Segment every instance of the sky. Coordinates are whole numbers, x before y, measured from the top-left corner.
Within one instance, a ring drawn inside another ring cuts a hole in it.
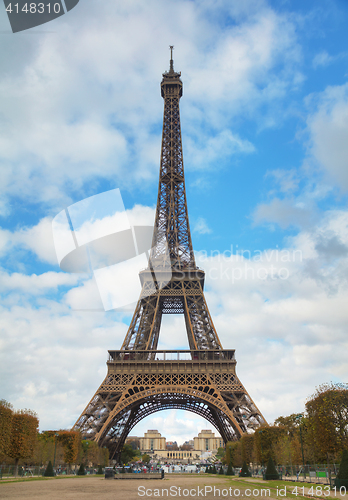
[[[306,401],[321,383],[347,382],[348,265],[348,80],[348,3],[344,0],[271,1],[255,0],[105,0],[101,2],[81,0],[72,11],[48,24],[13,34],[4,8],[0,12],[0,129],[0,296],[0,396],[18,409],[28,408],[38,413],[41,430],[71,428],[104,379],[108,349],[120,349],[131,318],[131,311],[106,308],[92,272],[66,272],[59,267],[53,229],[55,216],[81,201],[118,189],[131,224],[152,225],[157,195],[163,109],[160,87],[162,73],[169,69],[170,45],[174,45],[174,69],[181,72],[184,87],[180,107],[187,198],[192,237],[198,265],[206,272],[205,295],[218,335],[225,349],[236,349],[237,374],[269,424],[278,417],[304,412]],[[157,412],[137,424],[130,434],[141,436],[149,429],[158,429],[165,438],[181,443],[196,436],[200,430],[214,427],[191,413],[176,410]],[[159,349],[188,348],[183,316],[166,316],[163,321]]]

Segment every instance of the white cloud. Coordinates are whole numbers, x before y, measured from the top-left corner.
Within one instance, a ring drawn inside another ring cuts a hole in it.
[[[52,219],[48,217],[45,217],[38,222],[35,226],[29,227],[23,227],[12,232],[8,230],[0,229],[0,255],[5,255],[9,256],[13,250],[20,248],[32,251],[38,258],[40,260],[54,265],[57,264],[57,260],[52,233]]]
[[[315,110],[309,114],[307,121],[307,128],[310,138],[308,150],[320,166],[328,175],[331,181],[333,181],[345,192],[348,188],[348,172],[346,159],[348,156],[348,84],[345,85],[328,87],[324,92],[310,96],[309,103],[315,106]]]
[[[287,19],[259,2],[252,2],[242,9],[229,2],[221,2],[220,15],[211,15],[211,5],[200,2],[151,0],[145,3],[137,0],[120,8],[109,2],[101,7],[87,1],[77,17],[72,14],[55,21],[58,32],[42,33],[38,44],[28,43],[26,65],[16,53],[24,49],[21,44],[15,45],[0,79],[0,90],[7,98],[2,108],[0,148],[3,165],[1,181],[8,195],[48,204],[69,203],[67,199],[72,190],[80,190],[93,178],[116,179],[120,186],[145,182],[157,174],[160,139],[158,129],[161,122],[162,104],[158,89],[161,73],[168,68],[169,53],[158,52],[159,45],[166,46],[174,41],[177,51],[176,68],[182,70],[184,82],[186,131],[191,159],[198,159],[202,144],[195,132],[198,123],[205,123],[214,129],[214,139],[207,134],[201,163],[216,161],[218,149],[225,149],[227,155],[252,151],[253,147],[248,140],[229,130],[237,110],[253,112],[265,102],[269,103],[285,95],[286,90],[293,86],[299,54],[294,25]],[[223,13],[230,17],[237,16],[240,24],[221,25],[225,20]],[[283,72],[273,70],[280,64]],[[10,209],[3,205],[3,213]]]
[[[330,56],[326,50],[319,52],[314,58],[312,64],[314,68],[316,68],[322,66],[326,66],[330,64],[334,59],[334,57]]]
[[[205,219],[201,217],[199,217],[196,222],[193,228],[193,232],[196,232],[200,234],[208,234],[212,232],[213,231],[209,228]]]
[[[315,217],[315,213],[313,213],[313,208],[295,199],[280,199],[275,197],[268,203],[262,203],[258,205],[253,215],[253,220],[255,224],[268,223],[273,223],[278,224],[282,229],[292,226],[305,227],[311,224]]]

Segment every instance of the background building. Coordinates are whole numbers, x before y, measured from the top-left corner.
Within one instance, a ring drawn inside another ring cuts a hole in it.
[[[158,430],[148,430],[143,437],[129,436],[126,441],[128,444],[139,443],[139,450],[141,455],[146,454],[150,455],[152,459],[158,460],[163,463],[181,463],[185,464],[194,462],[204,458],[209,455],[214,455],[217,451],[219,447],[224,447],[224,443],[221,437],[216,435],[210,430],[203,430],[193,440],[185,441],[184,445],[178,446],[176,441],[166,441],[166,437],[162,437]]]
[[[224,447],[224,442],[220,436],[215,437],[215,434],[210,430],[202,430],[198,435],[198,437],[194,437],[194,449],[203,452],[211,451],[212,453],[216,453],[219,447]]]

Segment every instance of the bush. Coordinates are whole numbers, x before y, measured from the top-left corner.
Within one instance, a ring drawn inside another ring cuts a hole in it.
[[[102,465],[100,465],[98,466],[97,475],[101,475],[103,474],[103,470]]]
[[[251,474],[245,461],[244,460],[243,465],[241,471],[239,474],[239,477],[251,477]]]
[[[49,461],[49,462],[46,469],[44,473],[44,476],[49,477],[53,477],[55,475],[54,472],[53,467],[51,461]]]
[[[83,463],[82,462],[77,473],[77,475],[85,475],[85,471]]]
[[[266,471],[265,475],[265,479],[268,480],[275,480],[279,479],[279,476],[276,470],[272,457],[270,457],[268,462]]]
[[[217,474],[217,469],[216,471],[215,463],[212,468],[212,471],[210,471],[214,474]]]
[[[219,475],[224,475],[223,467],[221,466],[220,465]]]
[[[335,486],[338,487],[344,486],[347,490],[348,488],[348,452],[345,448],[345,450],[343,450],[342,457],[339,469],[335,483]]]

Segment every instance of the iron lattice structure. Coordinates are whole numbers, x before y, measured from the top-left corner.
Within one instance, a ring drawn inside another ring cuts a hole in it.
[[[205,273],[196,266],[190,232],[185,187],[179,105],[183,87],[180,73],[175,72],[171,56],[169,72],[164,72],[161,84],[161,94],[164,99],[164,110],[161,159],[156,217],[148,268],[140,273],[142,289],[134,314],[120,351],[109,351],[107,376],[75,424],[74,429],[80,429],[84,436],[108,447],[112,457],[117,459],[127,436],[133,427],[147,415],[163,409],[178,408],[191,411],[205,418],[218,430],[225,442],[234,440],[260,426],[265,420],[236,375],[235,350],[223,350],[207,306],[203,292]],[[190,350],[166,351],[157,350],[162,314],[184,313]]]

